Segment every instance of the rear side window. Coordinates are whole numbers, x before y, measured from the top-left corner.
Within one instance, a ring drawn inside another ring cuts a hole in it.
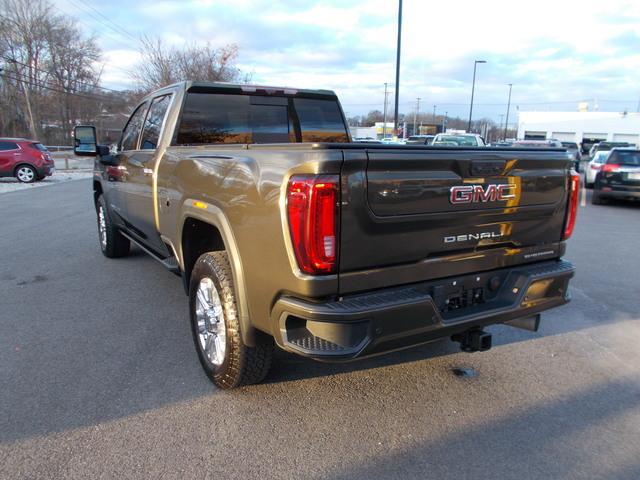
[[[627,165],[640,166],[640,151],[615,151],[611,153],[607,161],[607,164],[616,164]]]
[[[189,92],[186,99],[177,133],[176,143],[180,145],[208,144],[277,143],[292,143],[298,140],[309,142],[348,141],[346,129],[336,101],[297,98],[293,100],[286,97],[251,95]]]
[[[11,142],[0,142],[0,151],[14,150],[19,148],[18,147],[17,143]]]
[[[145,103],[139,106],[129,120],[123,132],[119,150],[124,151],[137,149],[137,143],[148,104]]]
[[[40,143],[34,143],[30,145],[36,149],[43,152],[48,152],[47,148],[42,144]]]
[[[300,122],[301,136],[302,142],[348,142],[348,137],[343,118],[338,106],[337,102],[318,99],[296,98],[294,102],[295,109]]]
[[[155,149],[157,146],[165,116],[171,99],[171,95],[164,95],[153,100],[145,121],[140,144],[140,149]]]

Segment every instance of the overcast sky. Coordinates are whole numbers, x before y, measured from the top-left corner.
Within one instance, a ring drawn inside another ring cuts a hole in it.
[[[488,61],[478,66],[474,118],[489,116],[497,120],[506,109],[509,82],[514,84],[512,103],[522,110],[575,110],[579,101],[597,102],[600,110],[636,111],[640,97],[640,0],[525,1],[447,1],[405,0],[400,88],[400,112],[414,111],[417,96],[422,98],[421,111],[447,112],[451,115],[468,116],[474,58]],[[384,82],[395,82],[395,52],[397,29],[397,2],[392,0],[346,1],[209,0],[177,1],[138,0],[99,2],[88,0],[54,0],[57,10],[75,17],[86,32],[95,34],[104,53],[104,85],[114,88],[132,88],[130,73],[139,58],[136,39],[144,34],[160,36],[168,44],[180,45],[186,42],[210,42],[213,46],[234,43],[240,48],[239,67],[252,75],[252,83],[335,89],[349,115],[362,114],[383,106]]]

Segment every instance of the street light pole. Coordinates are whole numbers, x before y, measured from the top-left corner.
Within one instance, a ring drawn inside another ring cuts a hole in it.
[[[433,106],[433,122],[435,125],[436,115],[436,107],[438,106],[434,105]]]
[[[416,131],[417,125],[417,117],[420,105],[420,102],[421,98],[419,97],[417,97],[417,104],[416,109],[414,113],[413,130],[413,135],[417,135]]]
[[[468,126],[468,132],[470,132],[471,128],[472,116],[474,97],[474,96],[476,73],[477,64],[481,63],[483,64],[487,62],[483,60],[475,60],[474,63],[473,79],[472,84],[472,89],[471,100],[469,117]]]
[[[402,0],[399,0],[398,17],[398,29],[397,44],[396,67],[395,90],[395,100],[394,123],[394,136],[398,134],[399,97],[400,77],[400,69],[401,47],[402,19]]]
[[[383,125],[383,139],[386,138],[387,113],[387,105],[388,87],[388,83],[385,82],[384,100],[384,104]]]
[[[445,113],[442,124],[442,133],[445,133],[447,120],[448,115],[448,111],[445,111]]]
[[[506,141],[508,126],[509,116],[511,97],[513,84],[510,83],[509,86],[508,107],[507,105],[506,119],[503,138]]]

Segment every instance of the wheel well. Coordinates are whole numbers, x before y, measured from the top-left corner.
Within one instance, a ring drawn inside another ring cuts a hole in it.
[[[22,162],[18,164],[17,164],[14,169],[13,171],[15,176],[16,173],[19,168],[23,166],[27,166],[35,170],[37,174],[37,167],[27,162]]]
[[[193,267],[199,256],[206,252],[215,251],[221,251],[225,250],[224,242],[218,229],[214,226],[197,219],[189,217],[184,222],[182,233],[182,252],[184,265],[183,280],[186,292],[188,292],[190,277]]]

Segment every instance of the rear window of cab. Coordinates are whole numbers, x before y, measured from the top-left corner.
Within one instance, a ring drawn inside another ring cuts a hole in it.
[[[349,140],[344,120],[337,100],[295,97],[189,92],[186,98],[178,128],[175,145],[288,143],[305,142],[348,142]]]

